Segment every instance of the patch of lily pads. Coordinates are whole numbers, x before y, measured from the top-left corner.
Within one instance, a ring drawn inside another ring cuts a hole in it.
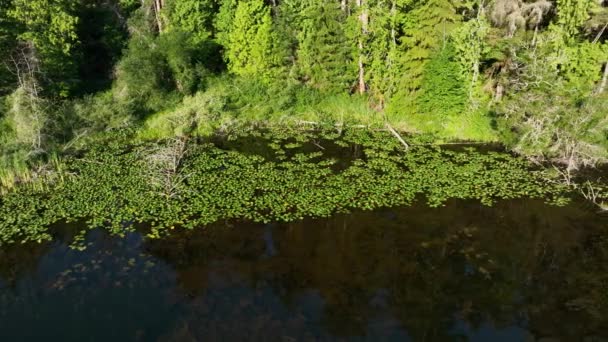
[[[477,200],[488,206],[499,200],[522,198],[540,198],[558,206],[567,202],[567,188],[552,181],[547,171],[532,168],[528,162],[504,152],[483,151],[476,148],[448,149],[411,139],[408,150],[389,132],[354,129],[340,131],[333,129],[308,131],[283,129],[236,132],[206,140],[182,138],[158,142],[143,142],[135,146],[125,144],[129,140],[118,134],[89,149],[64,158],[60,180],[43,187],[23,186],[0,198],[0,244],[33,241],[47,241],[53,238],[48,227],[59,222],[79,221],[88,229],[103,227],[114,234],[122,235],[133,230],[138,223],[145,223],[151,227],[147,235],[152,238],[159,237],[176,228],[195,229],[220,220],[243,220],[262,223],[300,220],[306,217],[327,217],[336,213],[409,205],[422,198],[432,207],[440,206],[450,199]]]

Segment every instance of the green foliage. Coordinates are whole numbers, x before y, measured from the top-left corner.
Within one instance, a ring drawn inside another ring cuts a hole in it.
[[[557,0],[557,6],[558,18],[557,23],[560,27],[567,40],[570,40],[576,37],[580,32],[580,30],[583,25],[589,18],[589,12],[597,1],[595,0]]]
[[[560,69],[562,75],[568,83],[568,87],[583,94],[589,94],[593,91],[600,80],[602,75],[602,68],[608,56],[608,43],[601,44],[588,42],[583,42],[578,44],[566,47],[564,50],[564,59]]]
[[[198,61],[196,48],[189,44],[190,34],[179,30],[173,30],[156,37],[146,24],[143,12],[139,11],[133,18],[132,26],[138,31],[130,40],[128,48],[117,67],[114,93],[117,100],[122,103],[128,103],[132,102],[137,111],[144,114],[162,110],[176,104],[179,100],[179,94],[187,95],[192,93],[202,86],[208,72],[205,66]]]
[[[571,86],[571,80],[560,77],[559,73],[537,55],[533,54],[528,56],[521,56],[528,69],[522,74],[505,100],[498,109],[498,122],[504,139],[515,151],[532,157],[553,159],[568,165],[569,169],[575,169],[582,165],[591,165],[608,160],[607,137],[608,131],[607,102],[604,95],[591,95]]]
[[[136,108],[140,108],[144,113],[152,111],[157,111],[166,107],[167,95],[174,87],[171,70],[164,56],[164,51],[160,49],[155,37],[146,35],[143,35],[134,37],[130,40],[128,48],[116,69],[116,79],[114,92],[115,92],[117,100],[124,103],[133,101]]]
[[[422,79],[420,93],[417,98],[417,112],[422,115],[431,115],[441,120],[447,116],[455,116],[461,114],[465,111],[468,98],[468,94],[461,66],[456,59],[457,53],[453,45],[449,43],[426,64]]]
[[[220,45],[225,46],[229,46],[229,36],[232,29],[233,23],[238,1],[236,0],[223,0],[219,2],[220,7],[216,17],[214,19],[213,24],[216,34],[216,40]]]
[[[13,0],[12,7],[7,14],[18,25],[19,31],[17,38],[24,42],[31,42],[34,48],[33,53],[40,60],[45,71],[45,75],[52,90],[62,96],[67,96],[73,78],[76,71],[72,57],[78,42],[77,27],[79,20],[75,13],[78,5],[78,0]]]
[[[0,5],[0,61],[7,61],[10,55],[10,53],[14,48],[17,42],[16,37],[16,24],[13,19],[8,16],[8,11],[11,5],[11,1],[3,1]],[[14,85],[17,81],[15,75],[13,75],[5,65],[0,68],[0,96],[10,93],[13,89]]]
[[[372,19],[368,26],[367,34],[363,37],[366,59],[366,80],[371,92],[383,105],[385,100],[390,98],[396,91],[399,86],[399,67],[398,62],[400,54],[404,52],[399,50],[399,20],[400,16],[397,6],[397,0],[390,1],[392,2],[378,1],[368,1],[366,9]]]
[[[256,77],[268,82],[284,63],[281,51],[276,50],[278,37],[274,32],[270,8],[264,4],[263,0],[238,1],[230,27],[226,27],[224,49],[229,71],[239,76]]]
[[[170,69],[176,89],[181,93],[186,95],[191,94],[200,87],[207,73],[206,67],[196,61],[196,50],[188,44],[189,35],[182,31],[175,30],[171,32],[161,35],[158,40],[159,47],[163,54],[167,64]]]
[[[143,138],[201,135],[235,126],[332,123],[380,127],[389,123],[400,130],[433,134],[437,139],[496,140],[496,127],[503,142],[531,158],[583,164],[604,160],[604,125],[606,117],[600,92],[608,48],[602,31],[606,9],[596,1],[497,0],[489,1],[463,0],[366,0],[362,1],[164,0],[159,14],[151,0],[9,0],[0,2],[0,96],[10,96],[8,107],[1,112],[3,143],[33,152],[84,146],[104,131],[127,128]],[[366,87],[359,87],[359,71]]]
[[[216,10],[216,2],[211,0],[168,0],[165,11],[168,11],[169,27],[170,30],[176,30],[191,33],[192,37],[191,43],[196,46],[201,44],[212,37],[213,20]]]
[[[77,28],[77,33],[79,41],[78,52],[74,59],[78,66],[78,87],[72,91],[73,95],[80,96],[98,91],[104,91],[111,87],[113,70],[120,58],[128,38],[127,26],[125,22],[127,11],[117,4],[115,0],[91,0],[82,3],[78,11],[79,20]]]
[[[18,0],[13,0],[13,8],[9,10],[8,15],[20,24],[24,26],[25,30],[18,37],[25,41],[32,41],[39,50],[44,54],[51,53],[51,54],[58,53],[69,54],[74,48],[77,40],[76,29],[78,19],[74,14],[78,2],[74,0],[38,0],[34,1]]]
[[[483,56],[487,54],[490,50],[485,42],[489,29],[489,25],[483,16],[466,22],[456,29],[452,35],[452,41],[455,51],[455,58],[459,63],[463,82],[468,93],[468,104],[471,108],[476,109],[485,102],[487,97],[482,88],[480,71]]]
[[[303,83],[318,89],[332,93],[347,92],[354,82],[356,73],[356,67],[352,58],[352,53],[345,27],[345,15],[336,3],[309,1],[291,1],[282,5],[283,10],[282,14],[286,17],[286,25],[290,25],[297,49],[295,56],[295,76]]]
[[[174,109],[166,112],[159,113],[149,118],[145,121],[143,130],[139,134],[142,139],[167,139],[173,137],[180,137],[190,135],[196,135],[205,136],[210,134],[216,129],[215,125],[221,126],[222,115],[227,102],[226,95],[219,91],[208,91],[204,93],[198,93],[192,96],[186,96],[181,104]]]
[[[427,0],[423,1],[405,2],[408,4],[403,9],[405,13],[402,18],[402,28],[404,35],[400,38],[402,46],[405,50],[399,62],[403,75],[401,82],[400,96],[412,96],[421,85],[425,67],[433,52],[439,50],[441,46],[445,45],[449,39],[449,35],[454,28],[459,17],[451,1],[447,0]]]
[[[133,108],[127,103],[121,103],[115,99],[111,91],[87,96],[72,103],[71,107],[66,109],[70,114],[64,114],[67,116],[73,117],[72,126],[74,136],[86,135],[90,133],[120,128],[124,128],[130,125],[134,119],[133,116]]]
[[[22,88],[19,88],[6,100],[9,107],[5,119],[5,124],[9,127],[13,137],[12,142],[18,145],[22,145],[35,150],[41,149],[46,139],[45,132],[49,118],[47,111],[48,104],[43,100],[32,95]]]

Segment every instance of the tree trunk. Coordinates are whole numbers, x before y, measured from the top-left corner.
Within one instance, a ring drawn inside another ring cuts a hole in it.
[[[346,0],[341,0],[340,6],[342,11],[345,12],[346,12],[347,6]]]
[[[390,15],[391,13],[391,37],[393,46],[397,46],[396,33],[396,28],[395,30],[396,22],[396,4],[395,0],[393,0],[391,6]]]
[[[598,89],[598,94],[600,94],[604,92],[608,83],[608,62],[607,60],[604,70],[604,72],[602,80]]]
[[[162,21],[161,12],[162,9],[164,4],[164,0],[153,0],[154,11],[157,24],[158,32],[161,33],[163,32],[163,25]]]
[[[361,35],[358,46],[359,50],[359,58],[358,62],[359,70],[359,75],[358,90],[360,94],[364,94],[366,92],[365,75],[364,62],[363,64],[364,54],[363,37],[367,34],[368,20],[368,16],[367,9],[363,9],[359,17],[361,24]],[[359,7],[360,11],[364,5],[364,0],[357,0],[357,6]]]

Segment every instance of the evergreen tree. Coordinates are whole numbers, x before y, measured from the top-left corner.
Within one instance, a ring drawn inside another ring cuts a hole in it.
[[[346,92],[354,82],[356,73],[351,51],[349,38],[345,29],[346,14],[340,10],[338,3],[313,1],[302,1],[299,8],[292,7],[291,12],[284,15],[298,16],[299,19],[294,26],[295,38],[297,49],[295,53],[295,63],[297,78],[306,84],[319,89],[332,92]]]
[[[237,75],[250,77],[254,76],[266,81],[270,80],[274,74],[280,71],[284,59],[283,51],[279,51],[278,36],[274,30],[270,8],[264,4],[264,0],[239,1],[234,12],[234,16],[231,25],[224,21],[220,21],[220,27],[228,31],[219,36],[225,51],[224,56],[228,64],[229,71]]]
[[[396,92],[394,100],[401,109],[412,110],[417,92],[421,86],[425,67],[435,51],[440,51],[448,42],[452,31],[456,26],[460,19],[453,2],[449,0],[432,0],[416,1],[406,0],[401,3],[401,10],[405,13],[400,19],[403,34],[400,38],[400,47],[402,51],[398,62],[401,75],[399,82],[399,88]]]
[[[433,57],[426,65],[422,76],[421,89],[416,101],[416,106],[418,113],[438,117],[453,116],[463,114],[466,108],[468,96],[467,88],[460,63],[456,60],[458,52],[450,41],[448,44],[437,53]]]
[[[399,76],[398,61],[400,54],[397,35],[399,31],[398,23],[399,17],[397,6],[397,0],[385,1],[372,0],[368,2],[370,19],[367,38],[365,43],[367,60],[367,81],[371,94],[379,101],[379,108],[383,108],[385,99],[391,97],[397,89]]]
[[[167,12],[169,28],[171,30],[180,30],[192,34],[192,44],[200,44],[213,36],[213,19],[217,11],[216,2],[212,0],[169,0],[165,10]]]

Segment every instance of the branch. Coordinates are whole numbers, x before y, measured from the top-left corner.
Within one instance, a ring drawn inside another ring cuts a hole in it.
[[[386,123],[386,126],[389,131],[398,139],[401,144],[403,144],[406,150],[410,149],[409,148],[409,146],[403,139],[396,130],[395,131],[389,123]]]

